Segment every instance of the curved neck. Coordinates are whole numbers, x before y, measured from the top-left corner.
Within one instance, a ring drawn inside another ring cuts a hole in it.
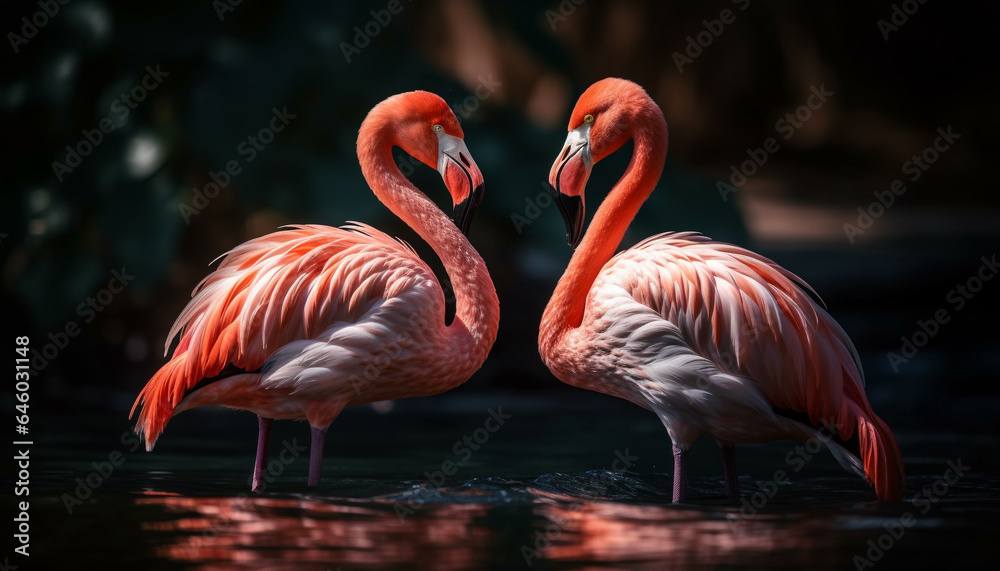
[[[449,350],[461,354],[461,360],[484,360],[495,339],[499,320],[499,305],[494,285],[482,258],[450,218],[441,211],[436,204],[404,177],[391,157],[392,146],[400,146],[389,125],[373,126],[365,124],[359,134],[358,153],[363,173],[377,198],[421,237],[439,257],[451,281],[456,300],[456,315],[451,325],[445,327],[443,315],[439,325],[441,334],[446,337]]]
[[[653,190],[662,172],[667,146],[666,124],[661,113],[657,122],[654,117],[640,123],[641,127],[633,129],[634,149],[632,158],[624,174],[601,204],[580,244],[574,253],[543,314],[539,343],[548,347],[569,330],[579,327],[582,321],[589,292],[599,272],[615,253],[628,227],[641,205]]]

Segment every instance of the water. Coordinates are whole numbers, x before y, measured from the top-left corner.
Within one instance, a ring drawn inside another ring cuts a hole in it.
[[[602,569],[727,568],[852,569],[872,559],[876,569],[921,568],[938,561],[952,568],[995,566],[1000,559],[997,535],[999,508],[993,435],[897,429],[908,471],[907,500],[899,504],[880,504],[863,481],[842,471],[826,451],[789,464],[794,442],[736,448],[744,502],[724,499],[720,458],[715,444],[704,439],[693,450],[688,504],[671,505],[671,453],[666,433],[652,415],[608,398],[571,391],[553,398],[461,393],[399,403],[386,415],[368,408],[348,411],[329,430],[323,486],[306,489],[308,429],[304,423],[276,422],[266,494],[248,494],[257,425],[252,415],[231,411],[192,411],[174,419],[153,453],[137,450],[120,411],[72,413],[36,420],[50,436],[35,440],[32,491],[32,568],[109,563],[140,569],[529,569]],[[88,480],[98,488],[80,504],[70,498],[88,493],[73,480]],[[788,482],[771,483],[779,469],[788,472]],[[961,458],[961,475],[946,473]],[[110,460],[119,464],[105,477]]]

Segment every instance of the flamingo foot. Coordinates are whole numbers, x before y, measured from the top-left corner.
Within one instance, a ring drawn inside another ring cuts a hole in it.
[[[311,426],[311,441],[310,462],[307,486],[314,487],[320,484],[324,446],[327,427],[318,428],[320,427]]]
[[[685,498],[687,476],[686,469],[688,450],[683,450],[674,444],[673,448],[674,464],[673,497],[673,503],[683,502]]]
[[[740,486],[735,463],[735,447],[731,444],[722,444],[721,447],[725,480],[726,495],[730,498],[735,499],[740,497]]]
[[[258,416],[259,431],[255,464],[251,485],[252,492],[262,492],[266,485],[264,481],[265,477],[265,469],[267,461],[271,429],[273,423],[273,419]]]

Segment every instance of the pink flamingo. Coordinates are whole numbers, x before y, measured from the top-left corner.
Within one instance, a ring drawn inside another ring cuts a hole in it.
[[[314,225],[292,227],[240,244],[197,286],[166,339],[181,338],[171,358],[149,381],[133,405],[143,404],[136,428],[150,451],[172,416],[197,406],[218,405],[251,411],[259,416],[259,435],[252,490],[262,489],[271,426],[274,419],[307,419],[312,429],[308,485],[319,485],[326,430],[344,408],[379,401],[438,394],[462,384],[482,365],[497,336],[499,307],[495,289],[484,262],[464,234],[483,193],[483,177],[466,146],[461,126],[447,104],[437,95],[419,91],[393,96],[373,108],[360,127],[357,146],[362,172],[377,197],[434,249],[451,279],[456,299],[456,316],[446,327],[443,289],[430,268],[410,247],[368,225],[354,224],[341,229]],[[390,153],[394,145],[439,171],[453,200],[456,225],[400,173]]]
[[[629,223],[659,180],[667,150],[668,132],[662,111],[640,86],[626,80],[611,78],[595,83],[582,94],[571,116],[566,143],[550,172],[549,182],[567,225],[571,248],[579,245],[545,309],[539,336],[539,352],[552,373],[565,383],[623,398],[658,415],[673,443],[674,464],[673,501],[684,501],[687,452],[700,436],[715,438],[722,450],[727,495],[740,494],[733,445],[820,437],[844,467],[866,477],[882,500],[899,500],[905,480],[898,444],[887,426],[873,411],[864,393],[864,380],[857,353],[845,332],[802,288],[812,291],[801,279],[758,254],[690,232],[660,234],[614,256]],[[619,149],[629,139],[634,139],[634,154],[624,174],[601,205],[581,241],[584,218],[584,189],[593,164]]]

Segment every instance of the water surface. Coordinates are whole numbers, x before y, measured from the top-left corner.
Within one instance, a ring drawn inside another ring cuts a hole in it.
[[[39,420],[55,437],[36,443],[32,517],[38,524],[31,563],[118,563],[132,568],[261,569],[586,569],[743,568],[763,566],[792,569],[921,568],[938,561],[950,568],[994,566],[1000,559],[997,537],[999,509],[993,435],[897,430],[910,477],[904,503],[880,504],[865,482],[843,471],[826,451],[814,455],[790,442],[737,448],[743,495],[741,502],[724,499],[720,457],[714,443],[703,439],[693,451],[688,503],[670,504],[671,459],[669,439],[655,417],[627,404],[596,396],[574,401],[497,394],[438,397],[398,403],[386,414],[367,408],[347,411],[329,430],[323,485],[306,489],[308,429],[304,423],[275,423],[266,493],[250,494],[248,483],[256,440],[254,416],[237,411],[192,411],[174,419],[152,454],[138,448],[121,413],[67,415]],[[120,461],[105,478],[109,459]],[[87,478],[98,487],[88,496]]]

